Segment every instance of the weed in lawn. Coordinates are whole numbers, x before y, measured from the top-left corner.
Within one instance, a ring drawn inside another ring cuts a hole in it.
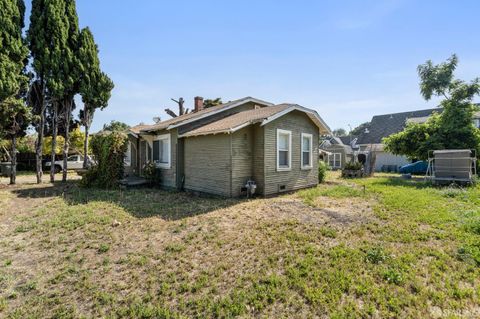
[[[109,251],[110,250],[110,246],[107,244],[103,243],[99,245],[98,250],[99,253],[105,253]]]
[[[385,279],[388,283],[392,283],[398,285],[402,284],[404,280],[404,278],[401,272],[398,270],[390,268],[385,271],[384,271],[383,275],[384,281]]]
[[[325,237],[330,238],[336,238],[337,236],[337,231],[334,229],[330,227],[324,226],[319,229],[320,234]]]
[[[467,194],[466,190],[463,188],[459,187],[454,184],[447,187],[443,188],[442,187],[439,191],[442,195],[443,196],[449,198],[461,198],[466,196]]]
[[[384,262],[387,260],[388,256],[381,247],[374,247],[367,250],[365,258],[367,262],[369,262],[373,264],[379,264]]]

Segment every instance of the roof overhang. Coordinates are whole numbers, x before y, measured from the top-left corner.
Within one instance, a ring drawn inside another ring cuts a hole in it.
[[[247,103],[251,103],[249,102],[256,103],[262,105],[268,106],[272,106],[275,104],[254,98],[250,97],[236,102],[226,107],[218,109],[218,110],[206,113],[197,117],[192,118],[175,124],[169,125],[166,129],[168,130],[182,126],[202,119],[234,108],[244,104]]]
[[[215,130],[194,134],[189,134],[188,132],[184,134],[177,136],[180,138],[186,137],[203,136],[207,135],[226,134],[231,134],[243,128],[255,123],[254,121],[249,121],[247,122],[232,128],[227,129]]]
[[[136,138],[138,138],[138,134],[130,130],[129,130],[127,134],[130,135],[131,135]]]
[[[316,124],[319,129],[320,134],[329,134],[333,136],[330,128],[318,114],[316,111],[309,109],[299,105],[292,105],[284,110],[271,116],[267,118],[262,121],[261,126],[263,126],[293,111],[299,111],[304,113],[308,115],[312,121]]]

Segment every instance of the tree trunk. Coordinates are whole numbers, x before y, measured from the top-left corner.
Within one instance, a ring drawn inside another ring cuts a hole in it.
[[[51,161],[50,178],[50,182],[54,183],[55,179],[55,155],[57,138],[58,124],[58,105],[56,101],[53,104],[52,128],[52,136]]]
[[[11,157],[11,165],[10,180],[10,184],[13,185],[16,183],[16,172],[17,158],[16,151],[17,153],[16,146],[17,141],[15,135],[13,138],[12,136]]]
[[[71,114],[72,100],[69,98],[64,101],[64,118],[63,116],[65,123],[65,138],[63,150],[63,162],[62,181],[65,182],[67,181],[68,158],[69,146],[69,134],[70,118]]]
[[[40,115],[40,120],[37,129],[36,153],[36,172],[37,184],[43,183],[42,182],[43,172],[42,168],[43,150],[44,127],[45,125],[45,114],[43,106]]]
[[[90,111],[90,106],[86,103],[84,104],[83,119],[83,124],[85,128],[84,152],[84,156],[83,169],[87,169],[89,162],[88,156],[89,136],[89,130],[92,120],[93,112]]]
[[[37,129],[36,153],[36,172],[37,184],[42,184],[43,170],[42,164],[43,156],[44,131],[45,121],[45,112],[46,108],[45,97],[45,85],[44,80],[42,75],[40,79],[41,83],[41,92],[37,92],[37,96],[40,96],[40,120]],[[33,87],[38,88],[38,85]]]
[[[88,157],[89,135],[89,125],[85,125],[85,133],[84,150],[84,158],[83,167],[85,170],[88,166]]]

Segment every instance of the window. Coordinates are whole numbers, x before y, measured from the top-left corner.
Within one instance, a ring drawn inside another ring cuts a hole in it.
[[[125,166],[131,166],[131,144],[132,143],[128,142],[127,147],[127,149],[125,153],[125,157],[124,162]]]
[[[302,141],[301,156],[301,165],[302,169],[311,169],[312,167],[312,139],[313,139],[311,134],[302,133],[301,136]]]
[[[480,118],[477,118],[473,120],[474,124],[475,127],[480,129]]]
[[[332,153],[328,155],[328,163],[331,168],[341,168],[341,153]]]
[[[153,161],[158,167],[163,168],[170,168],[171,154],[171,141],[170,134],[161,135],[157,136],[153,142]]]
[[[280,171],[291,170],[291,144],[292,138],[291,131],[282,130],[278,129],[277,132],[277,170]]]

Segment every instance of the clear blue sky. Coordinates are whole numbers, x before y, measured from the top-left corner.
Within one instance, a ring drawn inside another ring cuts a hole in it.
[[[170,98],[184,97],[190,107],[193,103],[193,97],[198,95],[208,98],[220,97],[225,101],[248,96],[252,96],[277,103],[292,102],[317,110],[331,128],[354,126],[371,119],[372,115],[434,107],[436,103],[423,101],[419,94],[416,66],[429,58],[439,63],[454,53],[458,54],[460,62],[457,74],[460,78],[470,80],[480,75],[480,26],[478,22],[480,0],[453,1],[430,0],[334,1],[249,1],[175,1],[77,0],[80,27],[89,26],[93,32],[100,49],[102,67],[116,83],[109,107],[95,116],[92,130],[99,130],[104,123],[114,119],[133,125],[143,122],[150,123],[153,117],[169,118],[164,112],[165,107],[176,107]]]

